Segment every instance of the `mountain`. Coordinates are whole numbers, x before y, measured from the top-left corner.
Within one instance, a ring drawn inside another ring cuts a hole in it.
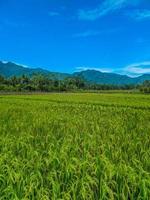
[[[150,80],[150,74],[145,74],[136,78],[137,82],[138,83],[142,83],[146,80]]]
[[[146,80],[150,80],[150,74],[145,74],[141,76],[133,78],[125,75],[121,75],[113,73],[104,73],[99,71],[93,70],[87,70],[71,74],[55,72],[51,72],[47,70],[45,70],[41,68],[31,68],[25,67],[21,65],[10,62],[4,62],[0,61],[0,75],[2,75],[8,78],[14,76],[20,76],[24,74],[24,75],[31,76],[34,74],[42,74],[52,79],[57,79],[62,80],[68,77],[80,77],[87,81],[88,82],[98,84],[103,84],[120,85],[139,84],[144,82]]]
[[[113,73],[104,73],[99,71],[93,70],[85,70],[80,72],[74,73],[75,76],[79,76],[83,78],[89,82],[91,83],[102,84],[120,85],[139,84],[142,83],[146,80],[150,80],[150,74],[146,74],[138,77],[130,77],[126,75],[121,75]]]
[[[25,67],[21,65],[11,62],[6,62],[0,61],[0,75],[4,75],[3,76],[8,78],[14,76],[20,76],[24,74],[24,75],[31,76],[34,74],[42,74],[49,77],[50,78],[55,79],[59,79],[61,80],[71,75],[68,75],[70,74],[55,72],[51,72],[47,70],[45,70],[41,68],[31,68]]]

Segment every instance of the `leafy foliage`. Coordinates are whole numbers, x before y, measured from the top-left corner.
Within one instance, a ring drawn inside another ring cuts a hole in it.
[[[150,81],[146,81],[139,87],[141,92],[148,93],[150,93]]]
[[[30,91],[28,92],[35,91],[47,92],[56,91],[67,91],[86,90],[118,90],[120,89],[125,90],[134,89],[137,87],[134,85],[125,85],[121,86],[117,85],[94,84],[88,82],[81,77],[79,76],[65,78],[64,80],[52,79],[49,78],[49,76],[47,76],[40,74],[35,74],[31,77],[30,77],[23,75],[20,77],[13,76],[13,77],[7,79],[1,76],[0,77],[0,91],[26,91]]]

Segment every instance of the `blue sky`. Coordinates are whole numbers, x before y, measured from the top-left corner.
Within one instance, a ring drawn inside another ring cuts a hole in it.
[[[123,74],[138,75],[145,73],[150,73],[150,0],[64,0],[0,0],[0,60],[7,60],[33,67],[43,67],[52,71],[68,72],[71,73],[77,70],[88,69],[95,69],[107,72],[115,72]]]

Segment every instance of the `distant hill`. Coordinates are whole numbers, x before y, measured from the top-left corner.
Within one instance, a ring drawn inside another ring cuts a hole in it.
[[[22,74],[29,75],[29,76],[33,74],[34,73],[39,73],[48,74],[49,72],[45,70],[38,68],[40,69],[33,69],[25,67],[22,66],[11,62],[1,62],[0,60],[0,74],[6,77],[10,77],[15,75],[16,76],[21,76]]]
[[[104,73],[99,71],[93,70],[86,70],[84,71],[78,72],[74,74],[74,75],[82,77],[86,80],[92,83],[101,84],[107,84],[118,85],[135,84],[139,84],[145,81],[146,80],[150,80],[150,74],[146,74],[138,77],[133,78],[126,75],[121,75],[113,73]]]
[[[51,72],[47,70],[45,70],[41,68],[30,68],[19,65],[12,62],[4,62],[0,61],[0,75],[2,75],[8,78],[14,76],[20,76],[24,74],[24,75],[31,76],[34,74],[42,74],[52,79],[57,79],[62,80],[68,77],[74,77],[78,76],[82,78],[88,82],[98,84],[102,84],[121,85],[138,84],[142,83],[146,80],[150,80],[150,74],[145,74],[141,76],[133,78],[125,75],[121,75],[113,73],[104,73],[99,71],[93,70],[87,70],[71,74],[55,72]]]
[[[48,77],[54,79],[59,79],[61,80],[71,75],[64,73],[51,72],[47,70],[45,70],[41,68],[32,68],[24,67],[20,65],[16,64],[12,62],[4,62],[0,61],[0,75],[4,75],[3,76],[8,78],[14,76],[18,76],[16,77],[23,75],[23,74],[29,76],[31,76],[35,74],[42,74],[46,76],[50,76]]]

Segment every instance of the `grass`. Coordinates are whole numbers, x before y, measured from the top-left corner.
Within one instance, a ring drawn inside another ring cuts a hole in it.
[[[76,200],[84,199],[88,200],[99,199],[114,199],[123,200],[130,199],[149,200],[150,194],[150,96],[137,94],[53,94],[49,95],[0,95],[0,199],[25,200],[29,199],[42,200],[52,199],[57,200],[62,199],[67,200],[72,199]]]

